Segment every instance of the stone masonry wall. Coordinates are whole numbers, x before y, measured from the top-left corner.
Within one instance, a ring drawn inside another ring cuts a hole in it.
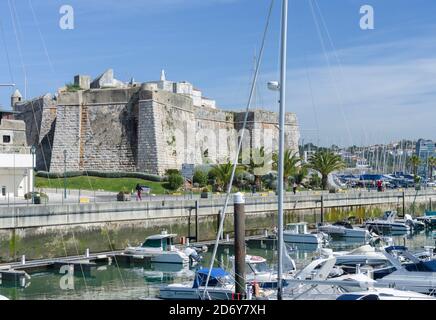
[[[51,95],[47,95],[22,103],[15,105],[14,109],[19,112],[21,112],[14,117],[18,120],[23,120],[26,124],[26,130],[27,146],[37,146],[36,153],[36,166],[37,170],[49,171],[50,167],[54,134],[56,122],[56,101],[52,99]]]
[[[203,164],[208,163],[222,163],[233,160],[237,148],[238,138],[245,113],[193,106],[191,97],[153,89],[142,85],[130,88],[118,89],[93,89],[75,92],[61,92],[56,101],[45,96],[23,106],[19,106],[21,113],[17,118],[23,118],[28,126],[28,139],[29,146],[37,142],[42,145],[37,156],[38,169],[56,172],[64,172],[64,150],[67,150],[67,171],[97,170],[102,171],[133,171],[146,172],[163,175],[167,169],[181,169],[183,163]],[[257,148],[265,144],[266,148],[276,150],[278,143],[278,115],[273,112],[255,110],[249,113],[244,146]],[[299,131],[295,114],[289,113],[286,116],[286,147],[298,152]]]
[[[72,93],[63,93],[59,99],[57,123],[54,144],[51,172],[62,172],[64,165],[63,149],[67,150],[67,171],[83,170],[114,171],[136,171],[137,165],[137,98],[138,89],[130,90],[91,90]]]

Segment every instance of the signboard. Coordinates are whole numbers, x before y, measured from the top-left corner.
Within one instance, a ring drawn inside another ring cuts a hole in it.
[[[195,166],[194,164],[182,164],[182,168],[181,172],[182,176],[186,179],[192,180],[193,179]]]
[[[141,186],[142,193],[143,192],[146,194],[150,194],[151,190],[151,188],[146,186]]]

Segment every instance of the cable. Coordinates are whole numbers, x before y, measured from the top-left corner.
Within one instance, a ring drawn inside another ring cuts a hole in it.
[[[41,42],[42,42],[43,48],[47,59],[52,73],[55,73],[51,58],[50,58],[44,38],[40,28],[40,26],[36,15],[32,4],[32,0],[28,0],[29,6],[32,13],[33,19],[37,28]]]
[[[0,30],[2,38],[2,40],[5,50],[8,66],[10,77],[12,83],[15,83],[13,75],[9,52],[7,44],[6,37],[4,30],[2,21],[0,19]]]
[[[350,140],[350,145],[352,145],[352,137],[350,128],[344,112],[344,105],[342,97],[340,94],[335,77],[333,76],[331,63],[327,53],[326,47],[322,36],[321,27],[317,19],[315,9],[312,0],[309,0],[312,15],[317,31],[318,37],[320,41],[324,56],[326,60],[329,72],[329,75],[333,83],[336,97],[338,100],[342,117]]]
[[[253,97],[263,56],[265,45],[273,8],[274,4],[274,0],[271,0],[266,24],[263,35],[261,47],[255,73],[252,83],[248,101],[245,113],[245,115],[238,147],[233,165],[232,173],[230,179],[223,208],[221,211],[221,218],[216,240],[206,281],[205,292],[204,290],[203,298],[205,298],[207,290],[208,283],[210,279],[211,274],[217,251],[219,245],[220,237],[223,231],[224,223],[228,204],[231,192],[233,182],[235,175],[236,170],[238,163],[239,157],[242,147],[245,130],[246,126],[247,126],[249,110],[251,109],[251,105]]]
[[[11,0],[8,0],[8,4],[12,23],[16,42],[21,64],[23,70],[24,82],[24,95],[25,101],[27,98],[27,73],[24,61],[21,45],[17,29],[18,21],[17,22],[16,17],[14,14],[13,3],[13,1],[11,5]]]

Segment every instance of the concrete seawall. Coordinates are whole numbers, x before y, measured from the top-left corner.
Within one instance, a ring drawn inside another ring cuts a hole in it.
[[[125,222],[130,222],[148,220],[160,220],[188,218],[196,206],[196,201],[198,201],[199,207],[198,216],[202,218],[217,215],[222,207],[224,199],[201,199],[201,200],[185,200],[137,202],[125,202],[57,205],[4,208],[0,208],[0,229],[16,229],[61,226],[82,226],[102,223]],[[335,208],[386,205],[393,206],[393,209],[402,208],[403,192],[386,192],[380,193],[358,192],[330,194],[322,194],[324,209]],[[263,215],[277,210],[277,199],[274,195],[265,197],[246,197],[246,212],[248,216]],[[321,206],[321,195],[293,195],[285,197],[285,210],[297,211],[302,210],[319,210]],[[418,204],[436,202],[436,191],[430,190],[417,192],[409,191],[404,193],[405,203],[409,204],[414,202]],[[232,215],[233,211],[232,200],[230,202],[227,213]]]
[[[0,262],[19,260],[24,253],[28,259],[34,259],[83,254],[88,247],[92,252],[98,252],[125,248],[129,244],[138,244],[148,235],[158,233],[163,229],[181,236],[195,236],[197,229],[199,240],[209,240],[216,237],[219,210],[221,210],[224,198],[193,200],[172,200],[141,202],[124,202],[38,206],[0,208]],[[367,218],[380,215],[383,210],[395,209],[402,213],[403,203],[403,192],[356,192],[333,194],[320,193],[289,195],[285,197],[285,223],[303,220],[313,223],[319,221],[322,195],[326,221],[342,219],[352,215],[362,218]],[[264,229],[270,229],[276,224],[277,200],[275,196],[257,197],[247,196],[245,209],[247,218],[247,236],[262,233]],[[431,202],[436,203],[436,190],[415,191],[409,190],[404,193],[404,205],[408,213],[412,204],[416,204],[417,213],[428,207]],[[231,234],[233,230],[233,204],[230,200],[224,231]],[[198,213],[195,207],[198,200]]]

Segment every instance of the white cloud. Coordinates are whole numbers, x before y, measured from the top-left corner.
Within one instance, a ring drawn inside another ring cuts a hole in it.
[[[324,56],[310,57],[312,67],[289,69],[288,74],[288,110],[296,112],[300,122],[303,136],[316,142],[314,131],[318,129],[321,142],[327,144],[337,141],[341,144],[383,142],[390,141],[394,139],[426,137],[436,139],[436,58],[434,54],[436,47],[432,38],[423,38],[366,46],[358,46],[328,53],[331,67],[326,67]],[[277,78],[276,71],[268,74],[264,74],[260,80],[265,105],[275,106],[276,97],[264,89],[266,81]],[[223,104],[229,106],[232,100],[223,99]],[[239,95],[239,101],[243,102],[246,97]],[[335,59],[339,57],[340,63]]]

